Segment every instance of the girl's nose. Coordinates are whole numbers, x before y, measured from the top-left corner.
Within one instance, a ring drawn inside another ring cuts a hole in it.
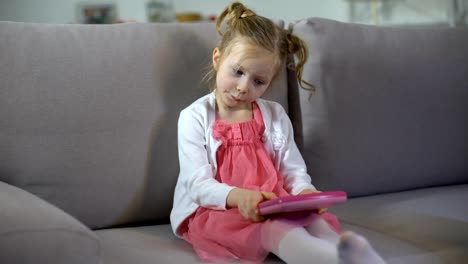
[[[246,82],[239,82],[236,88],[239,93],[246,93],[248,90],[248,83]]]

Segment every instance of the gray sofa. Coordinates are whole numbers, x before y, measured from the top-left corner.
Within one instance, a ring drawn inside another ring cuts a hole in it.
[[[189,245],[172,234],[169,224],[172,196],[178,172],[176,126],[180,110],[208,91],[200,82],[218,40],[212,23],[176,24],[58,25],[0,22],[0,264],[37,263],[110,263],[114,264],[195,263],[200,262]],[[287,110],[294,125],[296,140],[302,152],[315,185],[322,190],[345,190],[350,197],[349,202],[331,209],[341,220],[342,228],[356,231],[366,236],[389,263],[468,263],[468,184],[468,29],[388,28],[344,23],[312,17],[287,26],[309,45],[309,57],[303,77],[317,86],[317,93],[310,98],[307,92],[298,88],[294,74],[284,68],[267,97],[280,102]],[[266,262],[282,262],[272,255]]]

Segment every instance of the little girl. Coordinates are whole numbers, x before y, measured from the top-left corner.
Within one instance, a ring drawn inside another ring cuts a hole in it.
[[[212,56],[212,77],[215,81],[214,91],[194,102],[180,113],[178,124],[178,145],[180,172],[175,192],[173,209],[171,213],[171,223],[174,233],[191,244],[201,259],[205,261],[220,262],[236,260],[261,262],[270,251],[288,263],[341,263],[378,264],[384,262],[363,237],[350,232],[340,235],[337,219],[323,210],[318,214],[312,213],[292,219],[280,218],[265,219],[259,213],[257,207],[260,202],[278,197],[319,192],[312,184],[303,160],[293,139],[292,124],[280,104],[259,98],[271,85],[288,55],[296,55],[298,62],[294,69],[302,86],[310,89],[314,88],[301,78],[303,65],[307,56],[307,50],[300,39],[274,24],[271,20],[257,15],[240,3],[233,3],[222,12],[217,21],[217,31],[222,37]],[[227,28],[221,32],[223,20]]]

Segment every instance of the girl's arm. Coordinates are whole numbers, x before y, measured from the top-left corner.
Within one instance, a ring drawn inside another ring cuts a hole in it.
[[[287,139],[285,147],[285,152],[282,161],[281,167],[281,171],[285,178],[285,187],[290,193],[294,195],[298,195],[314,193],[321,192],[314,187],[311,183],[311,178],[308,174],[306,169],[306,165],[294,141],[292,125],[288,117],[286,115],[285,119],[288,121],[283,122],[288,125],[286,127],[288,132],[287,135]],[[327,211],[327,208],[321,208],[317,213],[322,214]]]
[[[178,148],[180,171],[179,180],[187,192],[192,201],[200,206],[212,209],[221,210],[225,210],[227,197],[229,193],[234,187],[218,182],[215,178],[213,165],[209,163],[207,150],[205,145],[206,139],[205,131],[206,131],[203,120],[203,116],[191,109],[186,109],[181,112],[178,123]]]
[[[291,122],[285,111],[282,109],[279,115],[282,131],[285,137],[285,142],[282,151],[282,157],[280,167],[280,172],[283,174],[284,178],[285,189],[294,196],[304,191],[307,192],[315,191],[316,189],[311,182],[311,178],[307,171],[306,165],[298,148],[294,140],[294,134]]]

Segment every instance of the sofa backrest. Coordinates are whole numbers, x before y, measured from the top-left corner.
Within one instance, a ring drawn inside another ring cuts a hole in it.
[[[178,176],[177,137],[177,121],[180,110],[209,91],[201,83],[205,68],[211,61],[211,54],[218,40],[213,23],[171,24],[136,23],[112,25],[56,25],[0,22],[0,180],[22,188],[50,202],[74,216],[92,228],[99,228],[147,221],[168,222],[174,187]],[[267,97],[282,103],[287,108],[286,72],[284,69]]]
[[[297,98],[290,95],[290,105],[297,109],[291,112],[298,142],[302,144],[302,151],[315,185],[320,189],[326,190],[337,189],[346,190],[350,196],[356,196],[434,186],[468,182],[468,30],[448,28],[394,28],[344,23],[323,19],[313,18],[291,25],[292,31],[307,43],[309,50],[309,57],[304,69],[304,79],[316,85],[317,93],[309,99],[309,92],[299,89]],[[297,82],[291,81],[292,86],[297,86]]]

